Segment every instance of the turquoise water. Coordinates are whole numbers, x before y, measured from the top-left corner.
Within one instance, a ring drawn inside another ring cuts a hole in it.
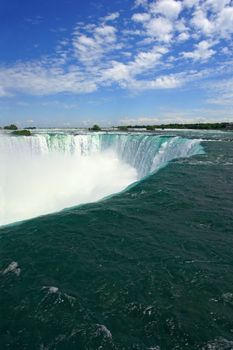
[[[233,349],[233,160],[233,134],[217,132],[183,132],[167,132],[149,147],[146,141],[146,155],[153,153],[144,164],[139,163],[144,158],[143,145],[140,141],[140,157],[135,156],[129,134],[126,149],[119,150],[119,141],[114,144],[115,149],[124,161],[137,168],[139,180],[151,171],[155,173],[122,192],[104,200],[69,209],[0,228],[0,349],[51,350],[114,349],[154,349],[158,350],[185,349]],[[172,157],[160,150],[164,140],[170,141],[169,154],[173,153]],[[192,149],[184,158],[186,148]],[[155,150],[152,145],[161,145]],[[158,159],[158,150],[163,156]],[[196,145],[190,148],[190,142]]]

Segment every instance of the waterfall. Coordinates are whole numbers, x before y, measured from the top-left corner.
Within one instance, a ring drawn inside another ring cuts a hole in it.
[[[60,210],[66,207],[98,200],[106,196],[120,191],[132,183],[157,170],[167,164],[170,160],[182,157],[187,157],[203,152],[199,140],[176,137],[142,134],[113,134],[93,133],[78,135],[63,133],[39,133],[30,137],[20,136],[0,135],[0,224],[5,224]]]

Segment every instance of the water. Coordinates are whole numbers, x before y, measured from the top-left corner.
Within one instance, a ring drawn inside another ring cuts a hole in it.
[[[96,201],[106,196],[120,191],[129,185],[164,166],[171,159],[188,156],[202,152],[199,140],[194,140],[178,137],[147,135],[107,134],[87,134],[75,135],[67,132],[58,134],[38,133],[31,137],[15,137],[3,134],[0,140],[0,162],[1,166],[0,181],[0,201],[2,209],[0,213],[0,224],[7,224],[56,211],[79,204]]]
[[[109,147],[117,158],[118,165],[127,167],[124,174],[131,170],[138,180],[145,178],[126,190],[105,200],[67,209],[59,212],[1,228],[0,269],[0,313],[5,316],[0,318],[0,349],[56,349],[60,350],[85,349],[167,349],[233,349],[233,343],[233,219],[232,197],[233,193],[233,172],[232,133],[206,132],[173,132],[152,136],[143,135],[99,136],[101,140],[93,154],[89,147],[85,157],[102,156]],[[118,138],[128,139],[128,145],[124,148]],[[72,162],[74,156],[69,147],[65,152],[72,155]],[[134,152],[132,144],[141,152]],[[144,177],[154,171],[152,175]]]

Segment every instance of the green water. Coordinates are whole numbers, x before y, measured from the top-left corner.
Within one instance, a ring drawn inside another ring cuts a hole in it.
[[[185,136],[205,139],[202,143],[206,154],[173,161],[153,175],[131,188],[106,200],[34,219],[17,224],[0,228],[0,349],[50,350],[115,349],[139,350],[216,349],[233,349],[233,139],[233,133],[198,133],[186,132]]]

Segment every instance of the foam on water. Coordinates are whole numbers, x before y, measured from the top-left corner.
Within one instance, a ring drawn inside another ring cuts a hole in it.
[[[18,262],[14,261],[12,261],[2,272],[3,275],[10,273],[13,273],[17,275],[15,276],[19,276],[21,272],[21,270],[18,265]]]
[[[37,134],[31,137],[16,137],[5,135],[0,135],[0,162],[1,166],[0,177],[0,225],[7,224],[60,210],[67,207],[98,200],[108,195],[121,191],[130,184],[159,169],[172,159],[191,156],[202,151],[199,140],[187,139],[180,137],[173,137],[155,136],[143,134],[139,135],[121,134],[87,134],[83,135],[61,134],[50,134]]]

